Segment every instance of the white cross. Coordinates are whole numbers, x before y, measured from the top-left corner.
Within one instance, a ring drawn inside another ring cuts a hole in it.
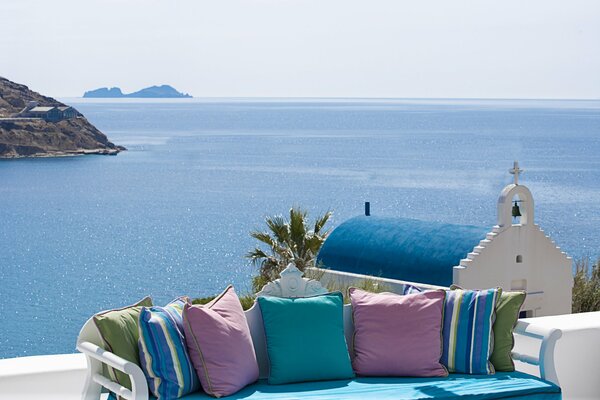
[[[514,184],[518,186],[518,182],[519,174],[525,171],[519,168],[519,166],[518,161],[514,161],[514,163],[513,168],[509,170],[509,174],[510,173],[514,175]]]

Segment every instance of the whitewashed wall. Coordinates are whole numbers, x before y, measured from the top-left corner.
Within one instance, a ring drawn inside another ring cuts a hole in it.
[[[309,268],[309,272],[306,276],[318,278],[321,283],[326,287],[335,289],[346,288],[352,286],[359,286],[367,280],[372,282],[378,285],[386,291],[394,293],[402,294],[405,285],[407,284],[427,290],[440,289],[448,289],[444,287],[420,283],[372,276],[347,272],[332,270],[313,268]]]

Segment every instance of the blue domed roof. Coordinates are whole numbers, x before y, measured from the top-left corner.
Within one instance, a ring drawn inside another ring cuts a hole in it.
[[[359,216],[346,221],[333,230],[324,243],[317,257],[317,264],[329,269],[444,286],[450,286],[453,281],[453,269],[486,235],[489,229],[468,225],[458,225],[402,218]]]

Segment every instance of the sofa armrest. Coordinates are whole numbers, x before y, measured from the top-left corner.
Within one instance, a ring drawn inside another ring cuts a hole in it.
[[[554,355],[556,343],[562,335],[561,329],[543,327],[519,319],[514,330],[515,340],[518,340],[519,335],[539,340],[541,341],[538,354],[525,354],[514,352],[512,353],[513,359],[538,367],[540,376],[543,379],[559,385],[559,381],[557,375]]]
[[[100,395],[101,387],[103,387],[123,398],[130,400],[148,400],[148,388],[146,379],[144,374],[139,366],[116,355],[90,342],[78,342],[76,348],[86,356],[87,362],[87,373],[86,382],[82,399],[87,400],[98,400]],[[129,375],[132,385],[132,390],[127,389],[118,383],[106,378],[102,373],[103,364],[112,367]]]

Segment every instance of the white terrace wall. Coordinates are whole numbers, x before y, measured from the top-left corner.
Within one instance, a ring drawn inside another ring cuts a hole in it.
[[[359,287],[367,281],[378,286],[386,291],[394,293],[402,294],[405,285],[411,285],[425,290],[446,289],[445,287],[407,281],[372,276],[341,271],[315,268],[309,268],[306,274],[308,277],[319,280],[324,287],[336,290],[341,290],[345,288],[354,286]]]

